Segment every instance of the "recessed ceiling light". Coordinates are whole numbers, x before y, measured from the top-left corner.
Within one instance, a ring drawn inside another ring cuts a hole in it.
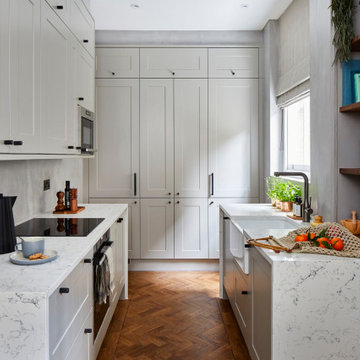
[[[134,3],[129,6],[132,8],[140,8],[140,6],[141,5],[137,4]]]

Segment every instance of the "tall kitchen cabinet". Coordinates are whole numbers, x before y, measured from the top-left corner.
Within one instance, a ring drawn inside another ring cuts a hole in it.
[[[258,49],[220,48],[110,48],[102,47],[97,49],[96,62],[96,94],[98,154],[96,159],[91,160],[89,172],[89,184],[90,202],[126,202],[132,206],[130,223],[132,234],[129,247],[129,257],[135,259],[199,259],[219,257],[219,202],[258,202],[258,79]]]

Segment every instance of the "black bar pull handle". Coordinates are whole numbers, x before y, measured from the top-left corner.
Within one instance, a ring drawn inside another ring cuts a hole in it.
[[[92,263],[92,259],[86,258],[85,260],[84,258],[84,263]]]
[[[241,291],[242,296],[243,295],[247,295],[248,293],[248,291]]]
[[[80,97],[79,96],[78,101],[84,101],[84,97]]]
[[[14,143],[14,141],[12,140],[4,140],[4,145],[13,145]]]
[[[60,288],[59,291],[60,294],[68,294],[70,291],[70,289],[68,288]]]
[[[59,5],[57,6],[56,7],[57,10],[62,10],[63,8],[63,6],[61,5]]]
[[[74,146],[68,146],[68,149],[74,149]]]
[[[84,38],[83,43],[88,43],[90,41],[86,39],[85,40]]]
[[[14,143],[14,146],[22,146],[23,145],[23,141],[14,141],[13,145]]]
[[[118,218],[117,223],[121,223],[123,220],[123,218]]]
[[[135,172],[133,176],[134,176],[134,196],[137,196],[137,175]]]
[[[84,328],[84,333],[87,334],[91,334],[92,333],[92,329],[90,328],[86,328],[85,330]]]
[[[214,194],[214,173],[211,173],[210,177],[211,181],[211,185],[210,194],[212,197]]]

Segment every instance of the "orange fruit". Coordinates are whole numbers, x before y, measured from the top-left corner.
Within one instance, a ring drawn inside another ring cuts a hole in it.
[[[314,233],[310,233],[310,236],[311,240],[315,238],[316,236],[316,234]]]
[[[302,235],[297,235],[295,238],[295,242],[303,242],[308,241],[308,236],[307,238],[306,234],[300,234]]]
[[[344,245],[343,241],[339,238],[334,238],[332,239],[331,240],[331,245],[335,250],[340,251],[343,249]]]

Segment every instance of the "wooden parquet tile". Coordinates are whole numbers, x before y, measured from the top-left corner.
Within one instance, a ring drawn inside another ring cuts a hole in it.
[[[218,300],[219,276],[218,272],[129,272],[129,300],[119,302],[97,360],[198,360],[250,360],[247,349],[231,309],[225,300]]]

